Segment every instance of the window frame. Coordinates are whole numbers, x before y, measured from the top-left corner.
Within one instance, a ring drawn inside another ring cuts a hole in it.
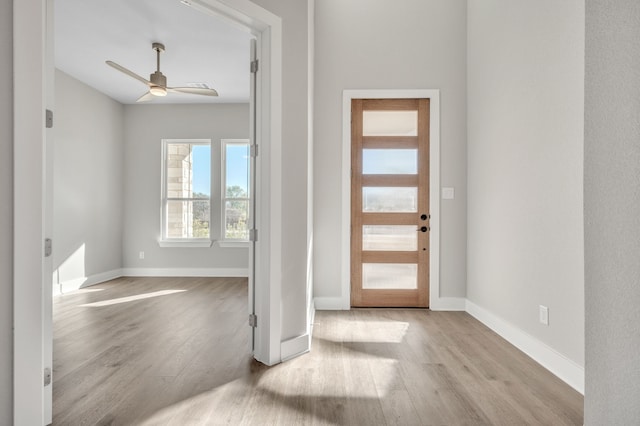
[[[211,139],[201,139],[180,138],[176,139],[162,139],[161,156],[161,198],[160,213],[161,217],[160,224],[160,236],[158,243],[160,247],[181,247],[190,248],[211,247],[213,242],[213,213],[212,203],[213,175],[214,166],[213,161],[213,144]],[[209,146],[210,150],[210,172],[209,176],[210,186],[210,191],[209,198],[204,198],[200,197],[196,198],[168,197],[167,194],[168,187],[167,182],[167,152],[169,144],[184,144]],[[168,201],[209,201],[209,238],[171,238],[167,237],[168,215]]]
[[[220,229],[220,239],[217,244],[222,247],[247,247],[250,242],[249,236],[245,239],[238,239],[226,238],[226,202],[230,200],[248,201],[248,225],[250,228],[251,218],[251,182],[250,175],[247,183],[249,187],[247,197],[245,198],[226,198],[227,152],[227,145],[246,145],[248,150],[250,150],[251,143],[249,138],[240,138],[238,139],[221,139],[221,175],[220,210],[221,214]],[[248,158],[247,164],[249,175],[251,172],[251,162]]]

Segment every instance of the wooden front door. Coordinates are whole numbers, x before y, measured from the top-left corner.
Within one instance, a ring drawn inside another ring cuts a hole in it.
[[[356,307],[428,307],[429,303],[429,130],[429,99],[353,99],[351,107],[352,180],[351,185],[351,306]]]

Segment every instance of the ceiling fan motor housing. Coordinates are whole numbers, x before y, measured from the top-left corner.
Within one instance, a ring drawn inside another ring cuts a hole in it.
[[[166,87],[167,85],[167,81],[166,76],[161,73],[160,71],[156,71],[150,75],[150,82],[155,86]]]

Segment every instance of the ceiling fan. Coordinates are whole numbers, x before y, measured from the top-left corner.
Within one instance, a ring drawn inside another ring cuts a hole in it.
[[[151,74],[149,80],[147,80],[137,74],[118,64],[112,61],[106,61],[106,64],[136,79],[149,87],[149,91],[136,100],[136,102],[143,102],[151,100],[155,97],[161,97],[166,96],[168,92],[176,92],[199,95],[212,96],[218,96],[218,92],[212,88],[194,87],[167,87],[167,77],[160,71],[160,55],[165,49],[165,45],[155,42],[151,44],[154,51],[155,49],[157,56],[157,70]]]

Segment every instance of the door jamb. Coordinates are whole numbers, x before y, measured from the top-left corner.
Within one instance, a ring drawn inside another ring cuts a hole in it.
[[[46,60],[45,53],[47,8],[44,0],[19,1],[14,0],[13,4],[14,128],[14,209],[13,318],[14,339],[13,378],[13,424],[45,424],[44,404],[45,394],[43,367],[44,359],[44,272],[43,243],[45,236],[45,148],[45,111],[46,107],[45,76]]]
[[[342,280],[341,309],[348,311],[351,307],[351,280],[350,276],[351,258],[350,245],[351,229],[351,99],[430,98],[430,174],[429,193],[431,216],[430,222],[429,287],[430,310],[438,310],[442,305],[440,298],[440,196],[440,91],[436,89],[415,89],[397,90],[375,89],[343,90],[342,178],[341,251],[342,264],[341,273]]]

